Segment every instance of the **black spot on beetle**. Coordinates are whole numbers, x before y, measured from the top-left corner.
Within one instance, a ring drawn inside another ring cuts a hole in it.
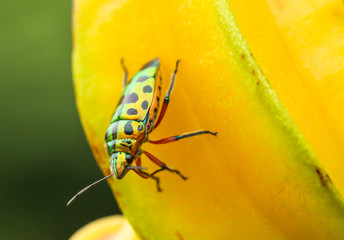
[[[153,90],[151,86],[147,85],[145,87],[144,85],[143,92],[146,93],[151,93]]]
[[[139,99],[137,94],[136,93],[132,93],[128,95],[125,97],[125,103],[134,103],[138,101],[138,99]]]
[[[245,55],[243,53],[241,56],[242,59],[245,59]]]
[[[132,135],[133,133],[133,128],[131,124],[132,124],[132,121],[127,121],[127,122],[124,127],[124,133],[127,135]]]
[[[154,111],[156,114],[158,112],[158,108],[155,108]]]
[[[137,82],[143,82],[150,78],[149,76],[144,75],[139,77],[138,78],[136,81]]]
[[[148,101],[146,100],[144,100],[141,105],[142,109],[145,110],[148,108]]]
[[[130,115],[137,115],[137,113],[138,113],[136,109],[132,108],[130,108],[127,110],[127,114]]]

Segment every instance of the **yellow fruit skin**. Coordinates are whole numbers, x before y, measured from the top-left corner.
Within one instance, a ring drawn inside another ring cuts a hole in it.
[[[190,178],[185,182],[172,173],[160,173],[162,193],[156,191],[154,181],[144,180],[131,172],[122,180],[111,180],[110,184],[123,212],[141,239],[333,239],[344,239],[344,211],[341,196],[320,164],[316,156],[295,125],[253,58],[245,41],[241,36],[226,1],[153,1],[77,0],[74,7],[73,29],[74,34],[73,68],[78,108],[86,134],[99,165],[105,174],[109,173],[108,157],[104,145],[104,135],[120,95],[123,73],[119,63],[120,58],[124,57],[131,76],[137,71],[142,64],[156,57],[160,57],[163,83],[167,87],[176,59],[182,59],[170,105],[164,120],[157,130],[150,135],[152,140],[198,129],[207,129],[220,132],[216,139],[204,136],[159,146],[147,145],[143,147]],[[313,101],[307,101],[309,112],[318,117]],[[145,158],[142,163],[152,171],[155,167]],[[278,88],[279,83],[276,77],[272,86]],[[287,109],[294,118],[293,109]],[[301,93],[303,88],[295,88]]]
[[[259,0],[255,1],[243,0],[231,0],[229,3],[237,20],[239,27],[248,43],[257,61],[283,103],[287,108],[294,121],[309,143],[340,192],[344,194],[344,107],[344,47],[344,3],[340,0],[323,0],[319,1],[301,0]]]

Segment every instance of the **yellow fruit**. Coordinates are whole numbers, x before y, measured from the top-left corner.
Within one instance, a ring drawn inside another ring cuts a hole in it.
[[[281,100],[286,107],[298,127],[307,140],[339,190],[344,194],[344,124],[344,108],[340,107],[344,102],[344,5],[342,0],[320,1],[298,0],[266,0],[253,1],[231,0],[230,5],[238,22],[239,27],[253,52],[255,57]]]
[[[71,236],[70,240],[94,240],[98,239],[109,240],[113,240],[117,239],[124,240],[136,240],[138,239],[132,229],[129,223],[121,216],[116,215],[114,216],[104,217],[95,221],[90,223],[83,227]]]
[[[256,13],[243,18],[247,13],[238,2],[233,12],[247,41],[243,38],[232,13],[226,1],[162,1],[76,0],[74,8],[73,26],[74,36],[73,67],[75,88],[80,116],[95,157],[104,173],[109,174],[109,160],[104,145],[104,135],[121,93],[123,73],[118,60],[123,57],[131,77],[145,62],[160,56],[164,90],[168,84],[177,59],[182,59],[170,105],[165,118],[157,130],[150,135],[152,140],[198,129],[207,129],[219,132],[218,138],[202,136],[156,147],[145,143],[144,148],[189,177],[187,182],[168,172],[160,174],[163,193],[157,193],[154,181],[144,180],[131,172],[122,180],[111,179],[110,185],[125,216],[141,239],[344,239],[344,211],[341,193],[343,188],[343,151],[333,134],[336,125],[327,126],[334,115],[329,115],[318,105],[316,88],[309,89],[308,83],[298,69],[298,63],[283,42],[279,28],[266,3],[251,6]],[[249,27],[266,20],[267,28]],[[144,158],[143,165],[153,171],[154,165]],[[265,39],[268,43],[259,48]],[[249,45],[257,61],[252,56]]]

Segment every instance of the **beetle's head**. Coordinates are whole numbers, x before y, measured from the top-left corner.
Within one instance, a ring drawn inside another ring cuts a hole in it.
[[[134,159],[135,158],[131,155],[127,153],[121,152],[116,152],[111,156],[110,161],[111,170],[114,175],[117,179],[122,179],[127,173],[127,172],[131,169],[127,167],[130,167]]]

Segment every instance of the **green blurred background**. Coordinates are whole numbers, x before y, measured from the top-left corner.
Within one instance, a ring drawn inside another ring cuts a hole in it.
[[[24,1],[16,0],[0,0],[0,70],[1,74],[0,85],[0,144],[1,148],[0,187],[0,239],[66,239],[80,227],[100,217],[109,215],[119,212],[109,188],[105,182],[93,188],[80,197],[69,207],[65,205],[69,198],[86,185],[102,177],[88,146],[79,120],[75,103],[71,73],[71,17],[72,1],[66,0],[53,1],[39,0]]]

